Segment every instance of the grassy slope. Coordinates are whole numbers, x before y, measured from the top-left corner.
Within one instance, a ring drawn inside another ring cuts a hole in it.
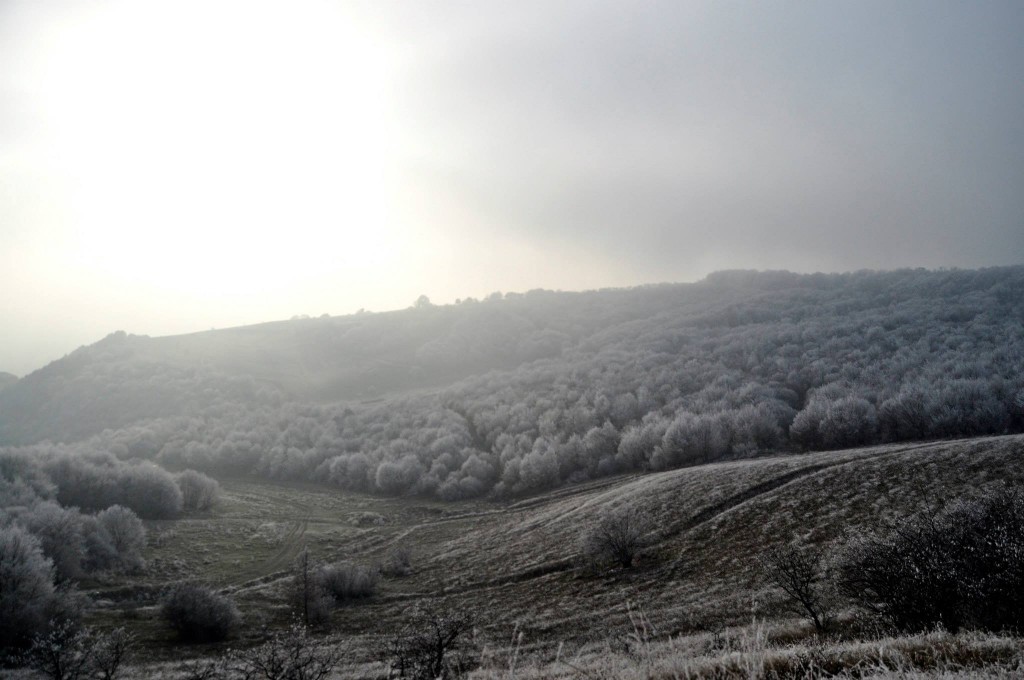
[[[153,588],[172,579],[198,576],[212,580],[234,594],[248,619],[247,634],[256,635],[261,623],[280,624],[289,618],[284,596],[288,566],[304,543],[322,560],[378,561],[398,541],[413,546],[416,572],[408,578],[386,581],[374,599],[336,610],[333,627],[353,650],[352,658],[370,662],[384,637],[398,628],[412,606],[445,604],[477,613],[485,639],[503,641],[518,627],[532,649],[563,642],[573,646],[618,635],[629,629],[627,601],[642,610],[660,634],[699,632],[750,621],[751,617],[785,618],[776,594],[763,583],[756,570],[756,555],[767,547],[796,538],[820,544],[837,544],[848,530],[870,527],[997,483],[1024,483],[1024,435],[767,458],[602,480],[511,503],[441,503],[340,493],[320,487],[276,486],[250,481],[226,481],[224,502],[211,517],[151,524],[150,571],[138,577],[136,587]],[[577,537],[602,511],[626,504],[643,506],[658,519],[655,545],[635,572],[592,575],[578,568],[573,559]],[[115,604],[97,612],[96,618],[114,624],[128,616],[158,657],[180,655],[155,619],[156,610],[147,606],[126,614]]]

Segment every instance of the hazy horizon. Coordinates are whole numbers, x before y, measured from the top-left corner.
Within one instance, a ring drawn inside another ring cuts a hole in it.
[[[1024,92],[1018,82],[1024,67],[1024,5],[1012,2],[774,4],[561,2],[404,4],[389,2],[182,2],[171,5],[104,0],[89,3],[12,1],[0,11],[0,243],[0,313],[6,322],[0,370],[23,375],[114,330],[157,336],[309,316],[407,308],[421,294],[440,304],[499,291],[574,290],[696,280],[718,269],[786,269],[797,272],[1011,265],[1024,262]]]

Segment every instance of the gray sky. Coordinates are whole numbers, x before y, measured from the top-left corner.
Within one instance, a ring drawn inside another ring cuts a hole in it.
[[[441,303],[500,290],[574,289],[696,279],[718,268],[760,268],[825,271],[908,266],[987,266],[1024,261],[1024,2],[963,2],[404,2],[0,0],[0,316],[4,321],[0,368],[22,375],[115,329],[158,336],[290,317],[405,307],[422,293]]]

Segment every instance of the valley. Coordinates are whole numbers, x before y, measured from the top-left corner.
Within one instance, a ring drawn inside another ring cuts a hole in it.
[[[287,596],[293,558],[305,545],[318,561],[381,564],[390,549],[400,544],[411,549],[413,569],[409,576],[383,579],[375,596],[336,608],[321,633],[324,641],[345,646],[351,673],[373,672],[388,637],[401,627],[411,607],[448,608],[471,614],[477,623],[476,645],[494,650],[506,645],[514,633],[523,635],[523,653],[535,663],[550,662],[556,652],[581,651],[595,644],[618,640],[630,632],[632,618],[640,610],[660,641],[745,627],[752,620],[799,628],[779,591],[766,582],[756,560],[768,548],[795,540],[835,551],[853,533],[886,525],[923,508],[939,508],[952,499],[977,495],[996,486],[1024,484],[1024,436],[1011,436],[768,457],[602,480],[515,501],[447,503],[338,492],[314,485],[277,485],[255,480],[224,480],[222,501],[209,516],[147,523],[152,545],[146,552],[149,568],[112,591],[137,590],[136,600],[113,601],[101,586],[90,593],[102,604],[91,616],[101,626],[126,625],[139,632],[148,657],[168,660],[212,651],[209,646],[181,646],[158,621],[155,597],[162,583],[183,578],[201,578],[236,599],[246,622],[242,636],[229,645],[256,643],[264,627],[284,627],[293,615]],[[633,570],[593,573],[578,563],[579,536],[603,513],[625,506],[641,508],[654,519],[651,541]]]

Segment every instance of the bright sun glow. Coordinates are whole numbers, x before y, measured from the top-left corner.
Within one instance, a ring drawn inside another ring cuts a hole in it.
[[[394,243],[402,239],[389,212],[393,152],[388,50],[367,37],[331,3],[196,2],[104,4],[51,32],[35,82],[42,85],[43,116],[53,143],[51,162],[58,163],[72,198],[62,208],[69,229],[66,259],[83,274],[190,295],[240,295],[298,285],[331,272],[393,265]]]

